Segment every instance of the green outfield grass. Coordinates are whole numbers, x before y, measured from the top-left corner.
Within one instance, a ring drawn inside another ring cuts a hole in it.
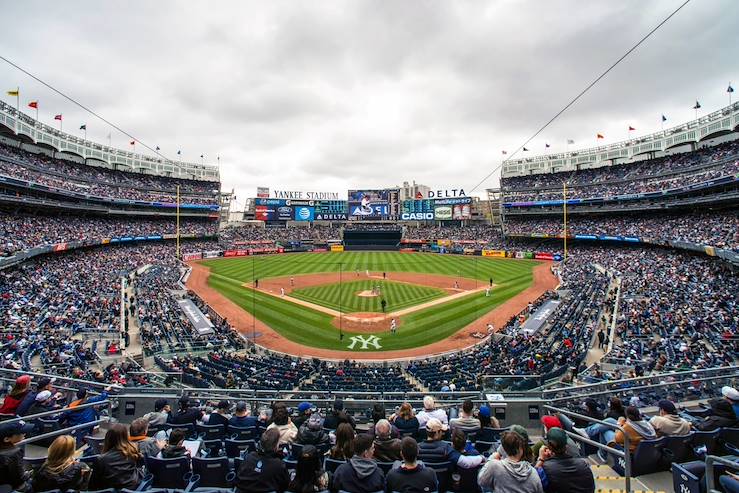
[[[345,331],[344,341],[339,339],[339,329],[333,325],[331,316],[277,297],[257,292],[244,287],[243,283],[259,279],[313,273],[342,271],[352,273],[368,270],[376,272],[414,272],[473,278],[485,283],[492,277],[497,285],[490,297],[485,297],[483,292],[475,293],[403,316],[399,333],[393,336],[388,330],[377,335],[382,350],[404,349],[422,346],[446,338],[530,286],[533,278],[532,269],[539,261],[502,259],[445,255],[386,252],[346,252],[318,254],[311,253],[207,260],[202,263],[211,268],[210,285],[244,309],[290,340],[308,346],[348,351],[354,334]],[[354,349],[361,355],[358,343]],[[370,345],[365,350],[378,350]]]
[[[432,287],[381,280],[364,279],[366,280],[337,283],[293,290],[290,296],[324,306],[344,313],[355,312],[382,312],[381,299],[385,299],[387,303],[386,311],[391,312],[405,308],[445,296],[447,293],[443,290]],[[361,297],[357,294],[364,291],[370,291],[376,286],[380,287],[381,296],[371,297]]]

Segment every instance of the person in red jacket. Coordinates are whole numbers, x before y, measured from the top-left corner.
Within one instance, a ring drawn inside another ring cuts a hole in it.
[[[15,415],[18,407],[26,396],[30,391],[31,376],[27,375],[23,375],[18,377],[11,391],[5,398],[3,404],[0,408],[0,414]]]

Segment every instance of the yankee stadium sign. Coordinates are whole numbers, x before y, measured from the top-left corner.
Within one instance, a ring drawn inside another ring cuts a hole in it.
[[[339,200],[339,193],[337,192],[297,191],[292,191],[274,190],[274,197],[280,199],[305,200]]]

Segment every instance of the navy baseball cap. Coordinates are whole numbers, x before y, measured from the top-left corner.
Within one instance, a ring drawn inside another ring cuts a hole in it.
[[[6,424],[0,424],[0,441],[7,437],[9,437],[20,434],[28,434],[34,430],[34,426],[25,422],[22,420]]]

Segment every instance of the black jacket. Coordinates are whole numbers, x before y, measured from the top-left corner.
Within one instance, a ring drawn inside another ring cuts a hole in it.
[[[185,410],[179,410],[175,413],[170,414],[168,422],[171,424],[186,424],[188,423],[197,424],[197,421],[203,417],[203,413],[200,409],[194,408],[190,408]]]
[[[420,426],[417,418],[415,416],[410,419],[406,420],[405,418],[398,417],[394,420],[393,424],[398,430],[401,434],[410,433],[417,434]]]
[[[133,489],[137,488],[143,476],[142,472],[136,460],[126,458],[119,450],[113,450],[100,455],[97,459],[93,468],[92,487],[94,489],[113,488],[120,489],[124,488]]]
[[[214,425],[224,425],[224,432],[228,431],[229,418],[221,414],[215,412],[210,414],[210,416],[207,425],[211,426]]]
[[[595,489],[595,484],[592,471],[587,461],[581,458],[574,458],[567,455],[555,456],[544,462],[542,469],[544,470],[545,476],[543,480],[544,489],[545,493],[593,493]]]
[[[266,453],[261,451],[257,451],[249,454],[237,473],[236,486],[235,491],[238,493],[265,493],[275,491],[281,493],[287,489],[289,482],[289,476],[285,464],[279,456],[275,453]]]
[[[57,489],[63,491],[70,490],[87,490],[90,479],[90,468],[86,464],[79,462],[75,462],[59,474],[53,474],[43,465],[34,475],[32,481],[33,491],[40,492]]]
[[[24,454],[22,449],[15,447],[0,450],[0,480],[5,484],[9,484],[18,490],[25,482],[26,475],[23,466],[23,458]]]
[[[375,446],[374,455],[375,460],[382,462],[393,462],[397,460],[401,460],[400,450],[401,442],[398,438],[389,438],[385,439],[375,438],[374,443]]]
[[[167,459],[182,457],[187,456],[187,451],[188,449],[183,446],[167,445],[161,452],[162,458]]]
[[[330,442],[330,437],[323,429],[313,430],[308,427],[308,423],[307,422],[300,426],[295,441],[300,444],[305,445],[315,445],[313,446],[328,445]]]
[[[739,421],[730,403],[723,399],[717,399],[710,402],[711,408],[711,415],[707,417],[695,427],[701,431],[711,431],[719,428],[728,427],[735,427],[738,425]]]
[[[438,490],[438,483],[435,471],[419,463],[415,469],[396,468],[387,473],[387,490],[402,493],[420,493],[433,492]]]
[[[323,427],[327,429],[334,430],[338,428],[338,425],[345,422],[350,424],[354,429],[356,426],[354,419],[350,416],[344,411],[334,411],[329,412],[324,421]]]
[[[384,476],[382,472],[374,461],[370,459],[364,459],[355,455],[353,458],[338,467],[335,472],[332,481],[331,491],[336,492],[343,490],[353,493],[370,493],[384,490],[385,483]]]

